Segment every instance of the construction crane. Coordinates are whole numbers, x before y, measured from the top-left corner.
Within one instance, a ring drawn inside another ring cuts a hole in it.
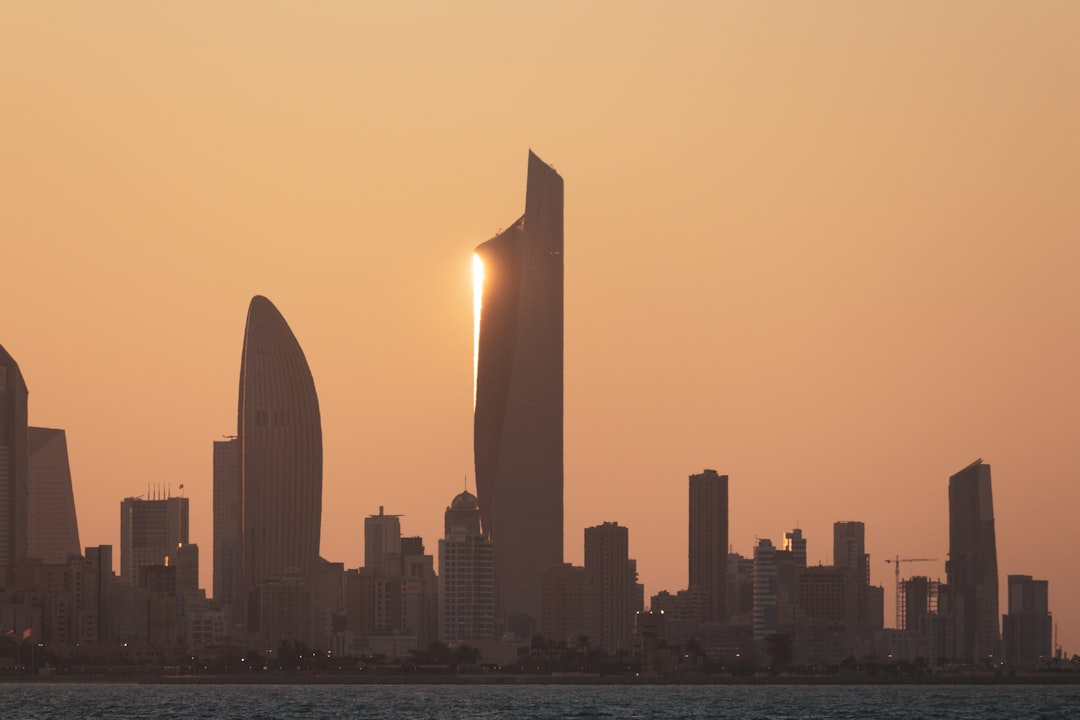
[[[891,563],[895,565],[895,606],[896,616],[895,629],[901,629],[905,626],[901,598],[900,569],[901,564],[907,562],[934,562],[938,561],[937,559],[925,558],[903,558],[897,556],[885,559],[885,563]]]

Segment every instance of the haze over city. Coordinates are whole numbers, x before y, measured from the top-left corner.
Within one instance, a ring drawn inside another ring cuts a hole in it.
[[[686,586],[687,476],[708,466],[730,476],[730,539],[737,552],[801,526],[811,564],[830,562],[833,521],[864,521],[873,583],[886,585],[886,621],[892,619],[892,555],[941,559],[904,570],[942,578],[948,545],[947,477],[980,456],[993,466],[999,577],[1018,572],[1047,579],[1060,644],[1076,652],[1080,581],[1068,539],[1080,502],[1076,468],[1080,300],[1080,139],[1080,7],[1067,3],[870,7],[853,4],[775,9],[708,3],[511,6],[480,2],[441,8],[358,7],[352,4],[150,7],[131,2],[98,7],[9,4],[0,9],[0,343],[17,358],[29,388],[30,423],[66,429],[82,543],[118,545],[120,500],[162,484],[191,498],[191,540],[205,547],[201,584],[211,586],[211,441],[236,431],[237,386],[245,311],[256,293],[272,297],[303,347],[320,398],[324,459],[321,556],[355,567],[363,561],[361,519],[379,509],[402,515],[403,531],[436,540],[448,502],[473,481],[473,249],[521,213],[526,151],[532,147],[565,178],[565,558],[580,564],[583,528],[613,519],[626,526],[646,594]]]

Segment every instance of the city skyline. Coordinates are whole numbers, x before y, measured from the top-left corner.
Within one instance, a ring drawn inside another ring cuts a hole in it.
[[[1075,471],[1080,251],[1080,220],[1071,188],[1080,185],[1080,109],[1064,88],[1080,73],[1079,8],[1057,4],[1021,8],[992,2],[971,7],[739,8],[707,3],[666,10],[606,5],[527,12],[477,4],[445,15],[337,8],[152,9],[130,4],[113,15],[74,5],[57,14],[28,3],[5,7],[0,72],[11,101],[0,115],[0,232],[5,251],[0,342],[18,360],[30,388],[30,424],[65,428],[82,543],[119,545],[116,504],[152,482],[185,487],[208,589],[212,488],[209,446],[235,423],[237,326],[251,296],[262,292],[286,311],[318,384],[324,432],[323,556],[356,567],[363,561],[360,519],[382,504],[432,543],[464,474],[473,492],[471,249],[521,204],[521,155],[531,146],[567,179],[566,231],[573,258],[565,269],[565,561],[581,563],[581,529],[612,519],[631,529],[630,548],[648,592],[685,586],[684,490],[686,476],[708,466],[730,476],[730,543],[749,556],[757,534],[778,542],[791,527],[804,530],[809,564],[830,562],[833,521],[865,521],[874,580],[886,584],[886,617],[892,617],[892,556],[936,558],[909,570],[942,580],[948,544],[947,477],[976,456],[993,464],[999,583],[1016,572],[1048,580],[1064,646],[1080,643],[1080,611],[1060,601],[1080,593],[1064,535],[1080,503]]]

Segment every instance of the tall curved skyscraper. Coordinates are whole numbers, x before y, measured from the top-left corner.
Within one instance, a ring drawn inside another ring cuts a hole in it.
[[[14,564],[26,558],[28,547],[28,485],[29,481],[28,462],[28,390],[18,365],[12,356],[0,345],[0,564]]]
[[[310,583],[319,559],[322,488],[322,443],[320,411],[313,379],[302,349],[280,312],[266,297],[255,296],[249,304],[240,372],[238,423],[241,462],[244,592],[250,594],[271,577],[297,572]]]
[[[563,560],[563,179],[531,151],[529,155],[525,215],[503,232],[475,249],[484,267],[479,329],[474,427],[474,453],[477,491],[484,533],[494,542],[498,617],[520,628],[527,617],[535,624],[540,620],[543,570]]]

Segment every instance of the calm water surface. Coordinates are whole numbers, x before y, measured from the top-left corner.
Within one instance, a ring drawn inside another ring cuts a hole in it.
[[[98,718],[312,718],[448,718],[692,718],[769,719],[822,718],[947,719],[968,720],[1033,718],[1058,719],[1080,718],[1080,686],[560,686],[556,685],[515,687],[446,685],[374,686],[286,685],[0,684],[0,717],[4,719],[60,718],[67,720]]]

